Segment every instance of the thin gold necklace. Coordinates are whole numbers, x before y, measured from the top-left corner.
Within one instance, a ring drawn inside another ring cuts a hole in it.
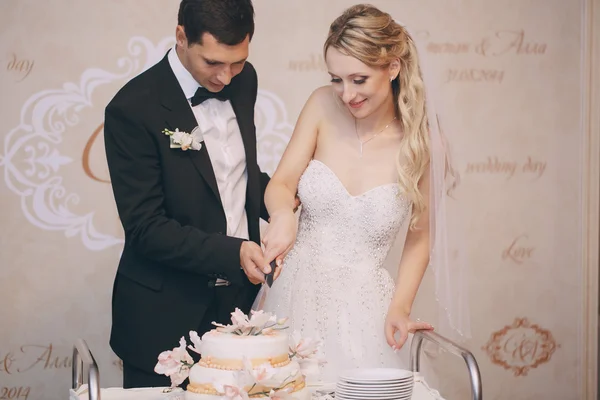
[[[362,141],[358,133],[357,125],[357,121],[356,119],[354,120],[355,124],[355,129],[356,135],[360,145],[360,158],[362,158],[363,154],[363,145],[367,143],[373,139],[388,128],[393,122],[393,121],[397,119],[395,116],[385,127],[378,132],[371,136],[369,139]]]

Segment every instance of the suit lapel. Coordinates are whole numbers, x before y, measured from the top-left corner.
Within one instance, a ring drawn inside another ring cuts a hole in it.
[[[251,164],[254,161],[256,153],[255,151],[256,147],[255,140],[253,133],[253,124],[252,117],[253,113],[247,108],[252,106],[250,105],[246,105],[242,99],[234,94],[231,99],[231,103],[235,114],[243,141],[247,164]]]
[[[167,110],[166,124],[169,130],[179,129],[180,131],[191,132],[198,124],[191,108],[169,64],[167,56],[158,64],[161,69],[161,76],[165,77],[160,82],[160,98],[162,106]],[[207,183],[217,200],[221,201],[215,176],[208,152],[204,144],[200,151],[190,150],[186,151],[194,167],[197,171]],[[184,151],[175,148],[173,151]]]
[[[248,213],[255,207],[255,196],[252,195],[252,188],[255,187],[255,183],[259,177],[257,176],[253,167],[256,163],[256,140],[254,132],[254,126],[252,105],[246,96],[242,96],[243,92],[235,91],[231,97],[231,103],[238,123],[244,147],[246,159],[247,171],[246,209]]]

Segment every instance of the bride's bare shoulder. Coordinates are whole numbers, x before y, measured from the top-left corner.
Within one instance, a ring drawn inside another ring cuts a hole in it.
[[[337,97],[330,85],[326,85],[318,88],[313,91],[309,99],[310,100],[317,102],[322,106],[331,106],[335,104]]]
[[[340,111],[340,101],[338,97],[335,93],[330,85],[326,85],[318,88],[313,91],[309,97],[306,103],[305,107],[315,111],[323,115],[327,115],[331,116],[333,112]]]

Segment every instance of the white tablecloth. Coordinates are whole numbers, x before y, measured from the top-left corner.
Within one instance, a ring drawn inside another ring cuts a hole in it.
[[[103,388],[101,391],[101,400],[185,400],[182,389],[178,389],[170,393],[164,393],[164,388],[123,389],[121,388]],[[436,390],[431,389],[420,375],[415,374],[415,384],[413,392],[412,400],[444,400]],[[87,385],[83,385],[78,391],[70,390],[70,400],[89,400],[88,395]],[[329,396],[318,396],[314,395],[313,400],[334,400]]]

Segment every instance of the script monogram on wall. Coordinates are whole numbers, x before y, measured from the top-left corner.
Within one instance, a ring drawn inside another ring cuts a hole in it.
[[[530,370],[535,368],[550,361],[553,354],[559,347],[550,331],[530,322],[528,318],[515,318],[513,323],[492,334],[487,344],[482,348],[490,358],[493,363],[506,369],[512,371],[515,377],[526,376]]]
[[[20,123],[6,134],[3,151],[0,155],[0,166],[4,168],[4,177],[7,187],[20,198],[22,212],[29,222],[43,230],[62,232],[66,237],[78,237],[86,248],[97,251],[123,244],[121,233],[106,233],[97,228],[96,208],[75,210],[85,194],[69,183],[63,174],[65,169],[75,162],[75,155],[68,154],[64,145],[73,137],[81,134],[82,115],[86,110],[104,106],[94,102],[92,96],[99,87],[111,84],[120,87],[130,79],[159,61],[174,43],[174,38],[167,37],[155,44],[145,37],[132,37],[128,44],[128,55],[117,60],[117,72],[92,67],[82,72],[79,83],[67,82],[59,89],[46,89],[33,94],[22,106]],[[269,173],[273,172],[289,139],[292,130],[283,101],[275,93],[259,90],[256,108],[257,139],[259,143],[258,159],[262,169]],[[94,144],[101,136],[103,126],[101,123],[91,134],[82,150],[81,161],[84,172],[89,178],[101,183],[110,183],[107,174],[95,170],[90,161],[92,153],[105,151]]]

